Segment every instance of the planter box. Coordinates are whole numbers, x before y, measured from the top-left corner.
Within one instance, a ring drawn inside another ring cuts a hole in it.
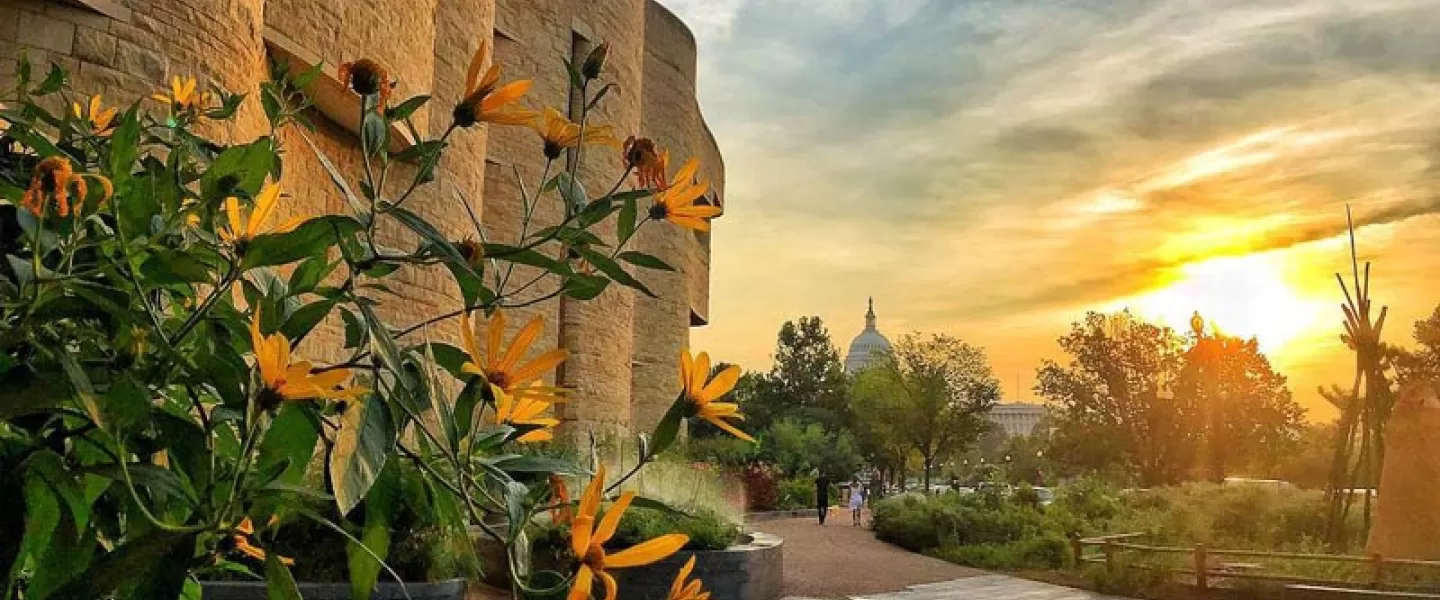
[[[660,562],[640,568],[617,569],[611,572],[619,582],[621,597],[627,600],[665,600],[678,571],[692,555],[697,557],[697,563],[690,577],[702,579],[705,590],[712,592],[712,598],[727,600],[779,600],[783,590],[783,540],[775,536],[761,533],[752,533],[750,542],[718,551],[680,552]]]
[[[464,600],[467,586],[466,580],[458,578],[436,582],[426,582],[406,583],[403,592],[401,586],[394,582],[378,582],[370,600],[405,600],[407,591],[411,600]],[[208,600],[266,600],[268,596],[265,581],[219,581],[215,582],[202,582],[203,599]],[[325,583],[301,582],[297,585],[304,600],[351,600],[350,585],[346,583]]]

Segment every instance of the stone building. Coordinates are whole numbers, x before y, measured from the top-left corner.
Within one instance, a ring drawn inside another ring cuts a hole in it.
[[[67,69],[78,92],[103,94],[108,105],[142,101],[173,76],[191,76],[234,92],[254,92],[267,73],[267,60],[288,61],[302,68],[323,61],[324,74],[308,89],[316,104],[314,143],[347,174],[359,174],[358,100],[340,87],[336,65],[364,57],[380,60],[398,82],[396,98],[430,94],[434,100],[414,117],[422,135],[437,138],[448,125],[450,110],[460,98],[470,56],[484,42],[509,79],[534,79],[527,106],[576,110],[575,94],[561,60],[580,60],[600,41],[611,43],[605,78],[618,84],[591,121],[612,124],[619,135],[646,135],[670,150],[673,164],[695,156],[712,187],[710,202],[723,201],[723,162],[695,99],[696,45],[685,24],[653,0],[4,0],[0,2],[0,90],[9,89],[22,51],[36,64],[58,63]],[[674,272],[645,271],[639,278],[660,297],[652,299],[615,285],[590,302],[547,300],[512,314],[513,328],[536,314],[546,318],[545,338],[533,352],[564,346],[572,355],[554,376],[561,384],[574,387],[576,400],[558,409],[574,430],[622,431],[653,426],[678,391],[677,356],[687,346],[690,327],[704,325],[708,317],[709,236],[669,226],[643,227],[632,244],[677,268]],[[533,185],[544,163],[536,133],[521,127],[482,127],[456,134],[433,183],[407,205],[459,240],[470,230],[461,197],[480,215],[493,241],[513,240],[520,226],[522,207],[516,169]],[[346,207],[297,131],[277,134],[287,155],[283,189],[291,195],[281,216],[343,212]],[[384,302],[389,318],[402,327],[462,306],[459,293],[443,272],[404,271],[402,300]],[[618,154],[592,145],[580,181],[592,193],[609,188],[622,173]],[[211,132],[223,139],[246,141],[270,133],[257,103],[252,101],[226,130]],[[339,323],[326,323],[301,351],[318,359],[338,359]],[[535,217],[542,226],[556,221],[562,210],[557,204],[540,203]],[[428,333],[434,339],[458,340],[457,324],[447,324]],[[396,128],[391,145],[402,147],[415,142]],[[400,172],[390,178],[408,183],[408,173]]]
[[[873,308],[873,297],[868,300],[868,308],[865,317],[865,328],[853,339],[848,348],[845,360],[845,371],[852,374],[857,373],[867,367],[879,357],[889,353],[892,349],[891,343],[877,328],[876,322],[877,318]]]
[[[1035,434],[1047,415],[1047,406],[1040,404],[1017,402],[995,404],[988,413],[986,418],[1009,437],[1029,436]]]

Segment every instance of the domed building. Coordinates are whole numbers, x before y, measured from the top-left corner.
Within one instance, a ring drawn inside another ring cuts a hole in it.
[[[876,315],[873,308],[873,298],[870,298],[867,312],[865,316],[866,324],[865,329],[852,340],[845,358],[845,368],[848,373],[857,373],[865,368],[878,358],[891,351],[892,345],[885,336],[879,332],[876,326]]]

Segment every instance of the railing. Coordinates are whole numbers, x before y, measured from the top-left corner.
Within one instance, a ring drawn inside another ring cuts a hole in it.
[[[1386,580],[1391,567],[1416,567],[1424,569],[1436,569],[1436,581],[1440,581],[1440,561],[1384,557],[1378,554],[1367,556],[1213,549],[1198,543],[1192,547],[1164,546],[1138,543],[1133,540],[1145,537],[1145,533],[1125,533],[1085,538],[1072,538],[1071,542],[1074,564],[1078,567],[1085,564],[1104,564],[1107,569],[1128,568],[1155,569],[1178,575],[1194,577],[1195,585],[1201,590],[1207,590],[1218,580],[1249,580],[1325,586],[1365,586],[1371,589],[1435,589],[1431,586],[1419,587]],[[1232,562],[1225,558],[1364,564],[1368,566],[1366,580],[1316,578],[1299,575],[1263,572],[1266,566],[1253,562]],[[1175,567],[1161,564],[1123,563],[1116,558],[1127,552],[1152,557],[1156,555],[1188,555],[1190,567]],[[1087,548],[1099,548],[1100,555],[1086,554]]]

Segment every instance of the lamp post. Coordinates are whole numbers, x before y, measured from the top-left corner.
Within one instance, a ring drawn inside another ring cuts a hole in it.
[[[1213,331],[1207,332],[1203,318],[1196,310],[1190,320],[1191,329],[1196,339],[1194,350],[1197,354],[1199,368],[1203,392],[1199,400],[1201,422],[1199,447],[1197,455],[1197,471],[1207,474],[1210,479],[1220,483],[1224,477],[1222,461],[1218,460],[1220,455],[1220,450],[1215,443],[1215,435],[1218,430],[1217,415],[1218,371],[1216,346],[1220,341]]]

